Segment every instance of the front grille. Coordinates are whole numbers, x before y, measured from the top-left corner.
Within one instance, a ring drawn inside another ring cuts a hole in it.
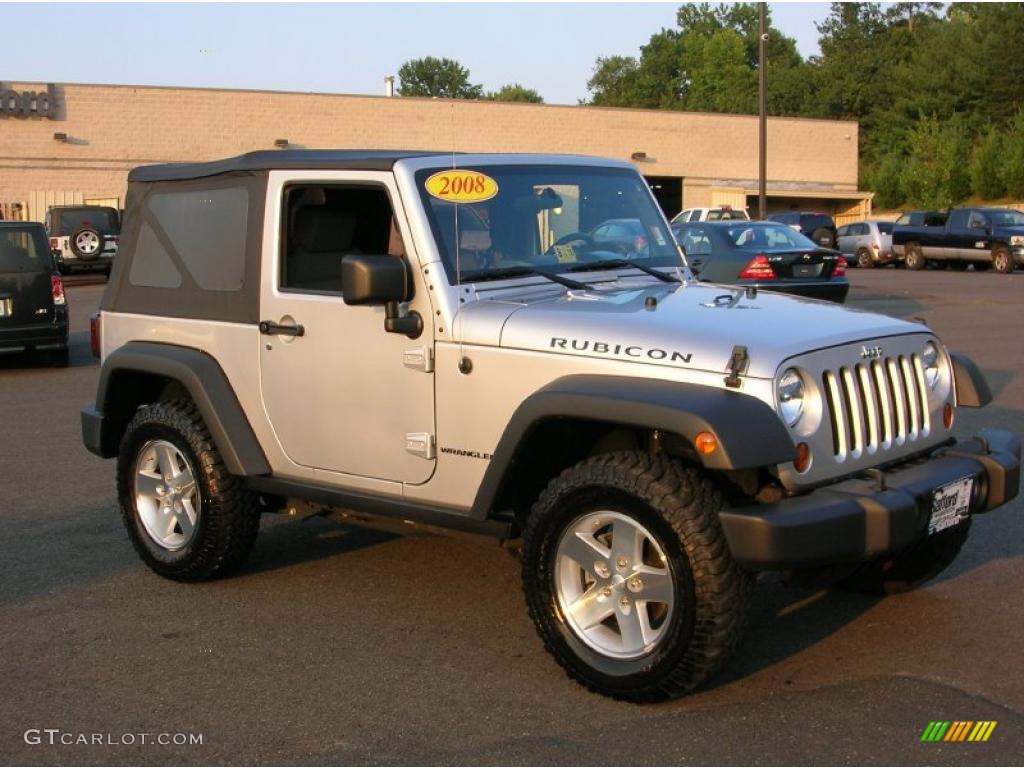
[[[833,454],[837,462],[859,458],[866,453],[870,455],[914,442],[929,435],[931,424],[923,367],[917,354],[890,357],[824,372],[822,381],[832,430]]]

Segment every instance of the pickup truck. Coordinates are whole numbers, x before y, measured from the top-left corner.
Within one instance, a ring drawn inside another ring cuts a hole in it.
[[[977,271],[993,268],[1002,273],[1011,273],[1016,265],[1024,263],[1024,213],[1012,209],[990,208],[956,208],[946,212],[924,211],[905,212],[897,221],[892,234],[893,250],[896,256],[904,258],[908,269],[922,270],[928,262],[946,264],[961,271],[973,263]]]

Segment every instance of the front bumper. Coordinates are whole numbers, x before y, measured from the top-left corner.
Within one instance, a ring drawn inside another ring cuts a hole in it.
[[[1018,436],[1002,430],[983,430],[978,436],[935,451],[928,459],[912,462],[884,473],[880,479],[860,478],[843,481],[807,494],[766,505],[726,510],[719,515],[732,555],[738,563],[753,570],[791,570],[862,561],[903,550],[927,535],[933,492],[943,486],[971,476],[974,480],[969,512],[973,515],[991,510],[1015,498],[1019,492],[1021,445]]]

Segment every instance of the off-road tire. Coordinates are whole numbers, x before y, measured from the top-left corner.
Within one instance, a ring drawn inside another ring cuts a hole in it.
[[[740,642],[754,579],[732,560],[717,514],[726,504],[722,494],[706,476],[663,455],[654,456],[643,452],[618,452],[585,459],[552,480],[533,507],[523,533],[522,579],[527,605],[542,642],[570,677],[595,692],[630,701],[647,702],[676,698],[694,689],[718,671]],[[563,530],[585,512],[605,509],[629,515],[653,533],[666,557],[676,585],[677,602],[662,640],[646,656],[626,661],[600,654],[583,643],[561,616],[555,595],[554,572],[556,547]]]
[[[905,265],[907,269],[916,271],[925,269],[926,261],[923,256],[920,246],[916,244],[907,244],[905,248]]]
[[[997,272],[1004,274],[1008,274],[1014,271],[1014,262],[1012,254],[1008,248],[1004,246],[997,246],[992,253],[992,265]]]
[[[94,227],[90,226],[82,225],[75,230],[68,239],[68,244],[71,250],[77,258],[84,262],[91,262],[99,258],[103,251],[105,246],[105,236]],[[89,253],[81,250],[77,242],[77,238],[82,234],[90,231],[98,240],[99,245],[95,252]]]
[[[122,517],[131,542],[141,558],[155,572],[169,579],[186,582],[207,580],[226,575],[243,563],[253,546],[259,528],[260,510],[257,497],[245,488],[239,478],[229,473],[194,403],[187,398],[148,404],[139,409],[128,425],[121,442],[117,463],[117,484]],[[167,551],[152,540],[139,518],[133,491],[135,473],[140,451],[147,442],[155,439],[169,441],[185,456],[193,469],[202,502],[194,536],[181,550]]]
[[[867,248],[862,248],[857,251],[856,258],[856,266],[863,269],[869,269],[875,266],[874,260],[870,252]]]
[[[855,572],[838,583],[839,587],[846,590],[875,595],[891,595],[911,591],[944,571],[957,557],[968,537],[971,523],[969,519],[954,527],[927,537],[910,548],[895,556],[875,559],[862,566]]]

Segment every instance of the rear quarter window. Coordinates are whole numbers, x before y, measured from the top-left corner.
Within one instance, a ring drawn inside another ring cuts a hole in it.
[[[31,272],[51,271],[53,267],[53,260],[40,231],[27,228],[5,228],[0,228],[0,273]]]

